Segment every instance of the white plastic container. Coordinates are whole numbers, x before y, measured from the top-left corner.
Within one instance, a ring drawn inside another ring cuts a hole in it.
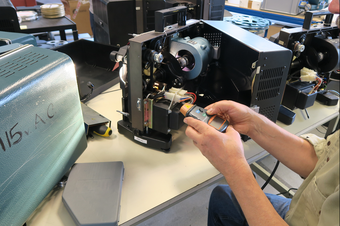
[[[239,5],[239,6],[244,8],[248,8],[248,6],[249,0],[240,0]]]
[[[260,10],[262,2],[262,0],[253,0],[251,6],[251,8],[256,10]]]

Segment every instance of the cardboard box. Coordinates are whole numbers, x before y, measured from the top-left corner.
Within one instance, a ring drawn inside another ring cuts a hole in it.
[[[262,2],[262,0],[249,0],[248,4],[248,8],[258,10],[260,10]]]
[[[271,25],[270,25],[268,30],[267,37],[268,39],[272,36],[280,32],[283,27],[283,25],[275,24]]]
[[[85,33],[87,33],[92,36],[92,32],[90,22],[90,17],[89,10],[90,4],[89,2],[85,4],[81,1],[81,5],[78,11],[79,12],[76,12],[78,1],[68,0],[62,0],[63,5],[64,3],[65,12],[65,16],[66,16],[70,19],[76,23],[78,34]]]

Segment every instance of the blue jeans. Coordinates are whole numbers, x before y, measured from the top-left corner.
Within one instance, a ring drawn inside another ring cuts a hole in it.
[[[245,217],[233,193],[228,185],[219,185],[213,190],[210,198],[208,216],[208,226],[244,226],[248,225],[246,221]],[[289,209],[291,199],[279,196],[272,194],[266,194],[266,195],[273,206],[280,216],[284,219],[286,214]]]

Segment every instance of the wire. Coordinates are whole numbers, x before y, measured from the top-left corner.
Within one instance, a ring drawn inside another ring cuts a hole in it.
[[[148,99],[152,94],[150,92],[146,97],[145,99]]]
[[[288,76],[287,80],[289,81],[294,78],[298,79],[301,77],[295,77],[295,74],[296,76],[299,72],[300,74],[300,70],[298,70],[289,75]]]
[[[156,99],[160,98],[164,98],[164,95],[165,91],[161,91],[159,92],[152,98]]]
[[[336,94],[339,96],[340,96],[340,93],[334,90],[326,90],[331,93]]]
[[[195,93],[191,92],[187,92],[186,94],[189,94],[193,96],[193,103],[195,103],[197,99],[197,97]]]
[[[330,81],[335,81],[339,82],[339,79],[329,78]]]
[[[288,193],[292,190],[299,190],[296,188],[291,188],[286,191],[284,192],[281,192],[275,195],[282,195]]]
[[[268,184],[274,175],[278,167],[280,162],[278,161],[280,160],[277,160],[276,164],[271,174],[262,186],[261,189],[263,190]]]
[[[89,99],[93,93],[94,89],[94,87],[93,83],[89,81],[87,84],[87,85],[90,90],[90,91],[86,96],[81,99],[81,102],[85,103],[88,99],[89,101]]]
[[[180,101],[178,102],[184,102],[188,100],[191,100],[190,103],[193,103],[193,98],[191,97],[183,97],[185,98],[180,98]]]
[[[316,76],[316,78],[318,81],[317,85],[315,86],[314,87],[308,94],[311,94],[318,90],[318,89],[322,83],[323,81],[320,77]]]
[[[320,131],[317,127],[316,129],[317,131],[323,134],[327,133],[325,132]]]
[[[320,126],[326,130],[328,129],[328,127],[324,125],[322,125]]]
[[[175,92],[169,105],[168,110],[170,110],[173,104],[173,102],[178,93],[183,89],[181,88],[179,89]]]
[[[120,89],[117,89],[113,90],[100,93],[103,94],[114,92],[122,90]]]

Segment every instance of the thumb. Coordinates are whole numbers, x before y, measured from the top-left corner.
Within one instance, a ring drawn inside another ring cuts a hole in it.
[[[236,131],[232,125],[229,125],[226,130],[225,133],[228,136],[233,138],[233,140],[239,140],[240,143],[241,141],[241,137],[239,133],[239,132]]]
[[[204,131],[211,128],[210,126],[203,122],[199,120],[195,119],[191,117],[187,117],[184,119],[184,123],[185,123],[189,126],[190,126],[195,129],[198,133],[203,134]]]

